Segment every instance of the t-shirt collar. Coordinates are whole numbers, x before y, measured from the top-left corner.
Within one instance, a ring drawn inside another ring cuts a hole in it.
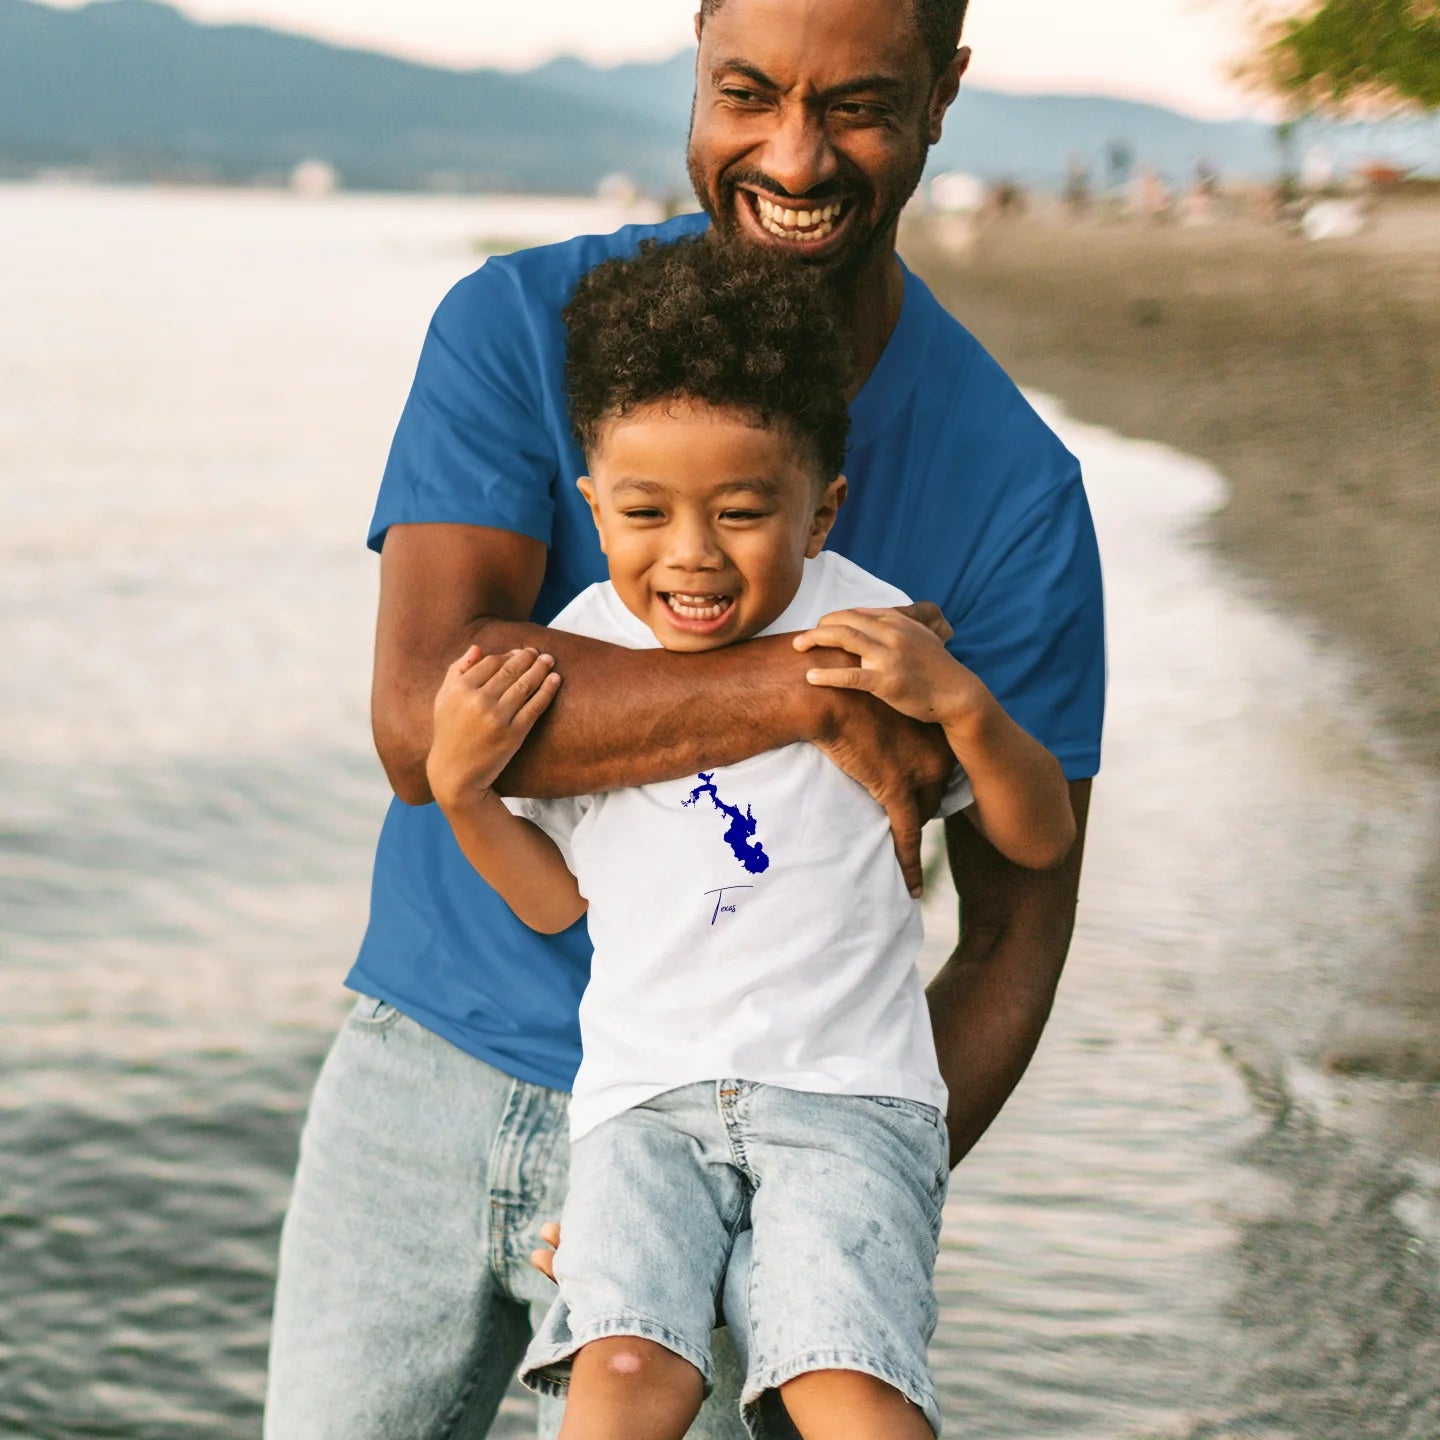
[[[853,444],[876,433],[902,412],[904,402],[922,374],[930,334],[935,324],[938,307],[925,284],[900,261],[904,282],[901,312],[877,363],[849,407]]]

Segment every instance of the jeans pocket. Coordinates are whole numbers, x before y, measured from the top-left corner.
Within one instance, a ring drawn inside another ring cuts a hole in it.
[[[926,1103],[901,1097],[887,1096],[866,1096],[865,1100],[882,1110],[892,1112],[924,1127],[927,1133],[916,1151],[917,1160],[933,1165],[930,1197],[937,1216],[942,1208],[946,1197],[950,1175],[948,1127],[944,1115],[935,1107]]]
[[[944,1117],[936,1107],[923,1102],[901,1097],[876,1095],[863,1097],[871,1103],[883,1109],[904,1112],[922,1120],[937,1131],[944,1131]]]
[[[376,997],[357,992],[357,1000],[347,1022],[347,1028],[365,1035],[386,1032],[402,1018],[403,1013],[390,1003]]]

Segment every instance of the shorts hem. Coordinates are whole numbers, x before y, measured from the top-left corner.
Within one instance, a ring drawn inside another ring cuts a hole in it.
[[[658,1344],[690,1363],[700,1372],[706,1397],[712,1392],[714,1379],[713,1366],[708,1350],[698,1348],[666,1327],[650,1319],[628,1315],[600,1319],[587,1326],[582,1334],[572,1336],[562,1344],[555,1344],[526,1356],[519,1372],[520,1383],[535,1393],[553,1397],[563,1397],[569,1385],[569,1364],[582,1347],[595,1341],[620,1336],[646,1339]]]
[[[803,1374],[818,1370],[846,1370],[873,1376],[897,1390],[922,1411],[937,1437],[940,1433],[940,1418],[935,1387],[928,1377],[898,1370],[861,1352],[835,1349],[805,1351],[782,1363],[760,1367],[755,1374],[747,1376],[741,1399],[742,1411],[747,1428],[753,1437],[762,1433],[757,1424],[757,1406],[762,1395]]]

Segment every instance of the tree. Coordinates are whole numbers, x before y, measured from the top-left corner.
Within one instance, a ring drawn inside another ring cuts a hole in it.
[[[1284,18],[1269,18],[1261,28],[1262,43],[1255,72],[1265,87],[1307,109],[1440,109],[1440,0],[1322,0]]]

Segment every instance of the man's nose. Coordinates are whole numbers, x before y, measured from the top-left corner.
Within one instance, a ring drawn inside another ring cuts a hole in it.
[[[820,115],[808,104],[793,100],[782,108],[759,163],[761,169],[791,196],[802,196],[833,179],[837,171],[837,159]]]

